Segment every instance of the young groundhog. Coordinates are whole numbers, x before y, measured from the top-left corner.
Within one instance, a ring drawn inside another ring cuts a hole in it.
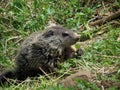
[[[0,82],[3,83],[6,81],[6,78],[10,78],[20,80],[24,80],[28,77],[33,77],[38,75],[42,73],[41,69],[45,72],[53,71],[57,68],[57,64],[60,62],[62,62],[67,59],[73,57],[75,52],[74,51],[71,47],[71,45],[75,44],[79,39],[79,36],[75,33],[72,31],[61,26],[52,26],[41,32],[36,32],[31,35],[24,41],[19,50],[16,57],[16,66],[14,70],[8,71],[5,72],[0,75]]]

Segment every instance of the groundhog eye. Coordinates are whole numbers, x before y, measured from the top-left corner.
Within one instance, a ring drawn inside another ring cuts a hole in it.
[[[62,34],[63,37],[65,37],[70,35],[66,32],[65,32],[63,33]]]

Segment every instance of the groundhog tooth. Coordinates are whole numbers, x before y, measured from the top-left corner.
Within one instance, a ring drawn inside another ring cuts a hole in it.
[[[75,47],[75,45],[72,45],[71,48],[74,49],[72,50],[76,52],[77,50]]]

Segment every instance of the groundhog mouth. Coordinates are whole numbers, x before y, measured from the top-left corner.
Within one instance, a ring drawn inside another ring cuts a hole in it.
[[[74,40],[73,41],[71,44],[72,45],[76,44],[79,40],[79,38],[78,38]]]

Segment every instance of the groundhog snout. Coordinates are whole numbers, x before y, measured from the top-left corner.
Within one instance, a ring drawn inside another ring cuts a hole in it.
[[[76,33],[75,32],[74,40],[77,41],[80,39],[80,36]]]

